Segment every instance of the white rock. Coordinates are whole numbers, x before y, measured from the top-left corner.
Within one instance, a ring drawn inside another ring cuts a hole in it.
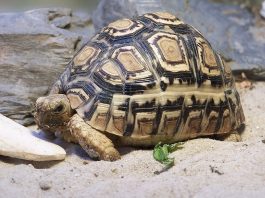
[[[265,18],[265,1],[263,1],[261,10],[260,11],[260,15]]]
[[[0,155],[2,155],[21,159],[28,160],[39,161],[62,160],[65,158],[66,153],[64,149],[59,146],[49,142],[43,140],[35,136],[34,137],[34,132],[27,128],[0,114]]]

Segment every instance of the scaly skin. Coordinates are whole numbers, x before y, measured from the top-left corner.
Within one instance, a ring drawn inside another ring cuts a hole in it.
[[[65,95],[61,94],[54,94],[46,97],[40,97],[36,102],[36,108],[35,119],[38,126],[45,131],[54,133],[57,131],[63,132],[64,131],[68,131],[66,127],[71,117],[74,113],[70,106],[69,101]]]
[[[118,151],[114,148],[114,145],[110,139],[108,138],[103,134],[95,129],[94,129],[84,122],[85,121],[76,114],[71,118],[71,119],[68,125],[70,129],[72,135],[77,139],[79,143],[82,147],[88,154],[90,157],[94,158],[98,158],[102,160],[110,161],[114,161],[120,159],[120,155]]]

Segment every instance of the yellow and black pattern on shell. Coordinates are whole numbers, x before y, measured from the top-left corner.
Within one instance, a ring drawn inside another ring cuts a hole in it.
[[[166,136],[181,140],[203,136],[229,133],[238,128],[244,123],[244,116],[239,96],[235,88],[231,69],[213,49],[207,40],[197,30],[181,21],[171,13],[148,13],[133,19],[121,19],[110,24],[100,32],[78,52],[60,78],[62,87],[61,92],[66,94],[70,101],[72,107],[91,126],[101,131],[121,136],[141,137],[148,136]]]
[[[154,22],[159,24],[168,25],[178,25],[183,24],[183,22],[175,16],[170,13],[164,12],[157,12],[153,13],[148,13],[144,15],[145,17],[150,19]]]
[[[82,72],[86,72],[89,70],[91,70],[90,66],[94,63],[93,62],[97,60],[101,51],[102,51],[99,47],[95,46],[86,45],[76,54],[77,55],[73,58],[72,63],[71,73],[76,73],[80,71],[82,74]]]
[[[106,33],[113,38],[118,38],[124,36],[134,35],[136,34],[143,29],[144,29],[144,25],[139,21],[137,21],[129,19],[121,19],[111,23],[106,27],[104,28],[102,32]]]

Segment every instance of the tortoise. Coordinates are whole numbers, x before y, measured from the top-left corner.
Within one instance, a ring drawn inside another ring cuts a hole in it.
[[[87,43],[81,49],[68,64],[65,70],[53,86],[48,96],[39,98],[36,102],[36,112],[35,116],[36,122],[40,128],[49,133],[58,134],[68,141],[78,142],[91,158],[114,161],[121,158],[115,146],[120,145],[150,147],[160,142],[167,143],[173,143],[199,137],[219,137],[224,139],[231,134],[237,134],[238,129],[244,125],[245,119],[239,97],[230,68],[197,29],[183,22],[171,13],[164,12],[147,13],[131,19],[126,18],[115,21],[106,26]]]

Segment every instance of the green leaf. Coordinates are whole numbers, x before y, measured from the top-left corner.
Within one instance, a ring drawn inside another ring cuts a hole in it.
[[[161,146],[161,143],[158,143],[155,147],[153,151],[153,155],[154,159],[160,162],[165,161],[167,158],[167,153],[166,155]]]
[[[181,149],[184,147],[180,146],[184,144],[182,142],[173,144],[163,144],[163,146],[161,142],[159,142],[154,148],[153,152],[153,156],[155,160],[163,164],[168,168],[172,167],[174,164],[174,158],[169,158],[169,154],[179,149]]]

